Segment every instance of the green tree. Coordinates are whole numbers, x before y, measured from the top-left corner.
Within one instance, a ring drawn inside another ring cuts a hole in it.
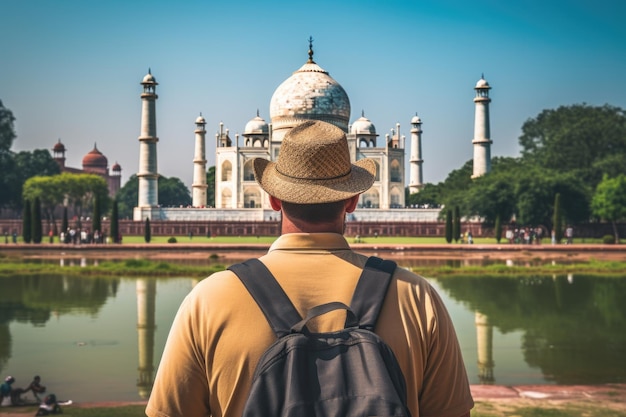
[[[54,160],[48,151],[44,149],[38,149],[33,151],[22,151],[15,154],[6,155],[4,163],[2,157],[0,157],[0,164],[9,170],[5,172],[4,177],[0,182],[7,182],[6,188],[3,188],[3,193],[2,200],[6,203],[3,205],[17,209],[21,208],[23,184],[27,179],[37,175],[40,176],[54,175],[60,173],[60,167]]]
[[[451,243],[452,241],[453,232],[452,221],[452,212],[450,209],[446,209],[446,213],[445,232],[445,238],[447,243]]]
[[[29,178],[35,176],[48,176],[60,174],[61,172],[59,165],[52,157],[49,151],[45,149],[36,149],[31,152],[29,151],[22,151],[15,154],[15,159],[16,165],[24,181]]]
[[[542,225],[549,229],[553,227],[553,218],[550,214],[554,212],[554,197],[558,192],[561,197],[561,214],[568,222],[573,224],[588,220],[590,212],[589,206],[590,198],[590,191],[587,185],[572,173],[546,172],[538,167],[528,166],[524,172],[520,172],[515,184],[515,196],[517,203],[517,208],[516,212],[518,221],[521,224],[537,226]]]
[[[208,168],[206,176],[207,186],[207,207],[215,207],[215,171],[216,169],[214,165]]]
[[[191,196],[189,190],[180,179],[175,177],[169,178],[160,176],[158,180],[158,201],[160,205],[167,207],[172,206],[177,207],[181,205],[186,206],[191,204]],[[133,209],[138,205],[139,180],[136,175],[132,175],[119,191],[116,196],[119,204],[119,214],[120,218],[132,218],[133,214]]]
[[[67,208],[65,205],[63,208],[63,215],[61,227],[61,231],[65,233],[66,233],[69,227],[68,217],[68,213]]]
[[[118,203],[119,217],[122,218],[128,218],[132,219],[134,206],[135,208],[138,203],[138,178],[134,173],[121,188],[116,195],[116,199]]]
[[[80,216],[84,216],[89,212],[86,210],[93,210],[93,205],[97,197],[101,209],[107,206],[109,201],[108,192],[108,186],[105,180],[97,174],[85,174],[63,173],[59,175],[47,176],[37,176],[29,178],[24,184],[22,195],[24,199],[33,199],[36,197],[40,198],[45,209],[52,213],[57,206],[64,205],[66,201],[72,205],[75,212]]]
[[[4,106],[0,99],[0,153],[9,152],[12,146],[13,142],[16,137],[14,128],[14,124],[15,118],[12,112]]]
[[[543,110],[537,117],[527,120],[522,127],[522,134],[519,139],[523,159],[546,170],[573,173],[584,183],[590,185],[593,190],[601,180],[604,173],[619,173],[626,164],[626,114],[623,109],[607,105],[598,107],[585,104],[577,104],[569,106],[562,106],[553,110]]]
[[[93,207],[92,220],[92,230],[93,232],[97,231],[101,232],[101,209],[100,198],[96,195],[94,199]]]
[[[3,172],[0,176],[0,191],[0,208],[9,206],[13,201],[15,196],[19,194],[15,176],[17,172],[13,154],[10,149],[16,136],[14,126],[15,118],[10,110],[6,108],[0,99],[0,172]]]
[[[453,238],[455,242],[458,242],[461,236],[461,220],[460,209],[458,205],[454,207],[453,224],[452,231],[453,229]]]
[[[496,217],[494,230],[495,234],[495,238],[498,244],[500,243],[502,236],[502,227],[500,215],[497,215]]]
[[[598,185],[591,202],[591,206],[593,214],[603,219],[612,223],[614,233],[615,243],[619,243],[619,235],[616,223],[618,221],[626,219],[626,175],[621,174],[614,178],[610,178],[606,174],[603,179]]]
[[[30,243],[32,239],[32,220],[31,205],[30,200],[25,200],[23,205],[22,224],[22,231],[23,239],[24,243]]]
[[[560,193],[556,193],[554,201],[553,218],[554,218],[552,227],[555,234],[555,238],[557,243],[561,242],[563,235],[562,219],[561,206],[561,197]]]
[[[173,177],[168,178],[160,176],[158,181],[159,193],[158,191],[159,199],[159,204],[166,207],[171,206],[187,206],[191,204],[191,196],[189,190],[179,178]]]
[[[439,203],[447,207],[452,207],[459,206],[461,212],[465,213],[468,212],[467,205],[467,191],[472,187],[473,183],[471,177],[473,169],[473,161],[469,160],[460,168],[451,172],[443,183],[439,185],[440,191],[440,199]]]
[[[150,220],[147,216],[145,220],[144,233],[144,239],[146,243],[150,243],[151,239],[151,235]]]
[[[120,243],[119,234],[119,223],[118,206],[118,202],[115,198],[112,205],[112,210],[110,222],[110,236],[113,243]]]
[[[436,207],[440,204],[441,198],[441,185],[437,185],[429,183],[427,183],[418,193],[409,194],[407,201],[407,205],[411,206],[424,207],[422,206]]]
[[[474,179],[469,187],[465,190],[467,209],[467,214],[479,216],[487,225],[494,225],[495,221],[498,216],[510,219],[516,212],[516,204],[517,200],[514,186],[523,169],[518,159],[510,158],[494,158],[492,165],[492,171],[488,174]]]
[[[31,218],[32,237],[32,241],[37,244],[41,243],[43,235],[42,230],[41,205],[39,198],[35,197],[31,206],[31,212],[32,220]]]
[[[34,198],[39,198],[45,218],[49,219],[53,219],[53,215],[55,208],[63,204],[65,193],[62,188],[63,184],[59,180],[59,176],[35,176],[27,179],[24,183],[22,189],[22,199],[34,200]]]

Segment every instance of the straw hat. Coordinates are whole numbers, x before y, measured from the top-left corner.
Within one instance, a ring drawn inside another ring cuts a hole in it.
[[[253,162],[256,181],[269,194],[282,201],[300,204],[328,203],[344,200],[368,190],[374,182],[377,164],[371,159],[361,159],[352,165],[345,132],[330,123],[310,120],[293,127],[283,138],[277,162],[272,162],[262,158],[256,158]]]

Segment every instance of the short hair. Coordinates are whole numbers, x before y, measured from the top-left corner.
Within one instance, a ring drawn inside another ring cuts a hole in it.
[[[345,200],[340,201],[328,203],[302,204],[291,203],[282,201],[282,209],[285,214],[292,219],[312,223],[321,223],[330,222],[335,220],[344,213]]]

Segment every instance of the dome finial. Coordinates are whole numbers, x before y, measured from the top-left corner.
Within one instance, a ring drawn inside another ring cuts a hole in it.
[[[362,108],[361,117],[364,117],[364,111]]]
[[[260,117],[259,110],[260,109],[257,109],[256,116],[259,117]]]
[[[308,54],[309,56],[308,63],[315,63],[313,60],[313,55],[314,53],[312,47],[313,39],[311,35],[309,38],[309,49]]]

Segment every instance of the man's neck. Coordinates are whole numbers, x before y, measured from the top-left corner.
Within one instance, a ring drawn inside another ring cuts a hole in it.
[[[296,233],[337,233],[342,234],[344,227],[343,220],[340,224],[334,223],[324,223],[314,224],[303,222],[294,222],[287,218],[283,213],[282,225],[281,230],[281,234]]]

